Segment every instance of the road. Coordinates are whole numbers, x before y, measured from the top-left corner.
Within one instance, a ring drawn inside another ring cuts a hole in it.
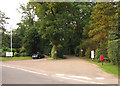
[[[46,84],[47,86],[47,84],[52,86],[53,83],[54,85],[55,86],[55,85],[58,86],[57,84],[62,85],[64,84],[64,86],[69,86],[67,85],[72,86],[77,86],[78,83],[79,85],[80,86],[117,86],[119,85],[115,85],[111,84],[113,85],[99,84],[90,84],[90,81],[88,85],[88,82],[84,83],[86,82],[83,83],[83,80],[78,81],[78,80],[76,81],[75,79],[65,78],[66,77],[62,78],[54,76],[52,76],[45,74],[40,73],[27,70],[19,68],[12,67],[6,66],[7,67],[3,66],[2,69],[2,83],[3,85],[1,86],[42,86]]]
[[[3,75],[2,80],[2,84],[62,84],[66,83],[66,82],[55,78],[54,76],[54,78],[46,75],[35,74],[35,73],[25,71],[13,68],[5,67],[3,67],[2,70],[2,77]]]
[[[97,65],[93,64],[81,59],[74,57],[75,58],[71,58],[63,60],[51,60],[41,59],[33,60],[17,61],[13,61],[3,62],[3,84],[11,83],[12,84],[118,84],[118,78],[115,76],[111,74],[109,74],[101,70]]]
[[[7,66],[3,66],[2,69],[2,84],[88,84],[91,82],[84,82],[83,80],[71,79],[67,77],[63,77],[59,75],[58,76],[56,75],[49,75],[37,72],[31,71],[24,69],[13,67]]]

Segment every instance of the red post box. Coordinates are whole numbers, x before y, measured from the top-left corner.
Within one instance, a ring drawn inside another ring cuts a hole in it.
[[[102,65],[103,65],[104,57],[105,56],[100,56],[100,60],[102,61]]]
[[[103,61],[104,61],[104,56],[100,56],[100,60]]]

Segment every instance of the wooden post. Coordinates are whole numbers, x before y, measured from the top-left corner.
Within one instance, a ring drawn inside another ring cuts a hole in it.
[[[103,62],[102,60],[102,64],[103,66]]]

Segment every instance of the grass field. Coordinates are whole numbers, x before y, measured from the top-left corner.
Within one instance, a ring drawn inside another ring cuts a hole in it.
[[[93,61],[90,59],[86,57],[79,57],[86,60],[89,62],[93,63],[97,65],[104,71],[108,73],[113,74],[119,76],[120,76],[120,73],[118,73],[118,65],[114,65],[110,63],[106,62],[103,62],[103,66],[101,61],[100,63],[99,61],[99,63],[93,60]]]
[[[13,61],[24,60],[28,60],[33,58],[31,57],[0,57],[1,58],[3,59],[0,59],[0,61]]]

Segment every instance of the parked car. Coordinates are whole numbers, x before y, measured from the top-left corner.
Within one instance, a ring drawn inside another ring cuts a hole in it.
[[[42,54],[33,54],[32,57],[34,59],[40,59],[46,57]]]

